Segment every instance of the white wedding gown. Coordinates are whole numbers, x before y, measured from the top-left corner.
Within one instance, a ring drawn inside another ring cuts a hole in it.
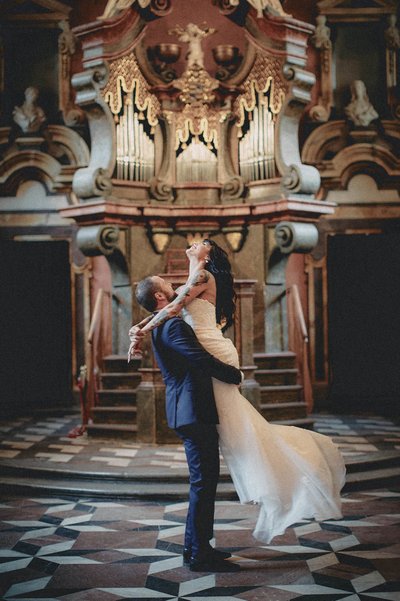
[[[345,481],[345,466],[341,454],[329,437],[305,429],[268,423],[240,392],[237,386],[212,379],[219,420],[220,447],[241,503],[255,502],[260,505],[259,517],[253,535],[257,539],[268,544],[276,535],[282,534],[287,527],[306,518],[314,518],[319,521],[326,519],[337,519],[342,516],[340,494]],[[205,349],[220,360],[232,365],[239,366],[237,351],[230,339],[225,338],[216,324],[215,307],[206,300],[196,297],[182,312],[183,318],[194,330],[198,339]]]

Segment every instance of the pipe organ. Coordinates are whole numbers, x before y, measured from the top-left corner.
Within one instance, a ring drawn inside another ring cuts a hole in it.
[[[204,182],[206,181],[217,182],[217,156],[200,140],[194,137],[188,145],[182,151],[177,157],[176,162],[177,178],[177,182],[194,182],[199,181]]]
[[[117,148],[116,169],[114,176],[118,179],[124,180],[141,181],[146,182],[154,176],[154,140],[151,131],[147,132],[145,122],[144,114],[137,111],[132,98],[126,95],[123,109],[117,118],[116,131]]]
[[[267,100],[264,94],[258,94],[257,101],[253,109],[247,112],[247,128],[245,123],[242,128],[243,133],[239,143],[239,160],[240,172],[245,182],[270,179],[276,177],[276,171],[274,153],[274,124],[273,115],[268,106]]]

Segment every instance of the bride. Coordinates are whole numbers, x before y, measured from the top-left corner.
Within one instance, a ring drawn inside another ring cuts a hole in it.
[[[256,539],[268,544],[275,536],[283,533],[287,527],[303,519],[314,518],[319,521],[327,519],[337,519],[342,516],[340,494],[345,481],[345,468],[342,456],[329,437],[305,429],[268,423],[241,393],[236,386],[213,379],[213,387],[219,419],[218,429],[222,453],[241,503],[257,503],[260,508],[257,523],[253,534]],[[128,358],[140,352],[140,342],[145,333],[181,312],[183,318],[194,330],[199,341],[207,351],[222,361],[239,367],[238,354],[230,339],[224,337],[223,332],[232,324],[235,305],[231,269],[226,253],[212,239],[193,244],[186,252],[190,265],[188,282],[177,290],[177,296],[170,304],[154,316],[150,316],[129,330],[131,342]]]

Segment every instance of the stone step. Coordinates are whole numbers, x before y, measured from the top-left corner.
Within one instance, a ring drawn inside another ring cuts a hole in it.
[[[361,472],[371,471],[393,467],[400,467],[400,452],[395,450],[391,451],[377,451],[368,453],[368,456],[363,455],[361,456],[345,457],[345,459],[347,474]],[[336,440],[339,441],[340,437]]]
[[[290,351],[281,351],[283,352],[269,353],[256,353],[253,355],[255,364],[260,369],[276,369],[295,368],[296,360],[296,354]]]
[[[307,417],[307,408],[305,403],[301,402],[286,402],[282,403],[276,403],[262,404],[260,408],[260,412],[263,416],[263,417],[269,421],[295,419],[302,419]]]
[[[344,488],[344,492],[360,490],[368,490],[374,488],[379,488],[393,485],[398,486],[400,479],[400,467],[389,467],[391,468],[363,471],[347,474],[346,479],[346,483]]]
[[[94,407],[92,411],[94,424],[112,424],[135,425],[136,423],[137,407],[119,405],[121,406],[101,406]]]
[[[297,369],[257,369],[255,373],[255,378],[258,383],[263,386],[282,385],[294,385],[297,383],[298,371]]]
[[[87,425],[87,429],[88,435],[93,436],[108,438],[112,437],[117,439],[122,438],[127,439],[131,441],[136,441],[137,433],[137,428],[136,424],[123,424],[117,423],[113,424],[103,423],[92,423]]]
[[[167,499],[186,500],[188,495],[188,485],[187,476],[167,480],[140,478],[125,478],[107,477],[103,474],[96,478],[88,474],[80,478],[59,473],[57,477],[52,477],[31,470],[23,475],[13,474],[3,475],[0,484],[0,491],[4,494],[35,494],[84,496],[88,495],[103,498],[138,498],[150,500],[157,499]],[[342,493],[359,490],[366,490],[397,485],[400,478],[400,465],[381,469],[361,471],[347,474],[346,483]],[[220,480],[217,491],[217,500],[238,500],[231,480]]]
[[[71,481],[70,479],[51,481],[47,479],[30,477],[22,480],[11,477],[4,477],[0,482],[0,491],[7,495],[14,494],[32,495],[36,494],[40,495],[85,496],[100,498],[136,499],[157,500],[180,500],[185,502],[188,498],[189,486],[187,480],[181,483],[171,482],[135,482],[134,485],[130,482],[100,481],[102,480],[90,481]],[[231,482],[219,482],[216,496],[217,500],[239,500]]]
[[[136,389],[103,389],[98,391],[98,407],[107,406],[113,405],[136,406]]]
[[[120,373],[123,372],[136,372],[141,366],[141,359],[133,359],[128,363],[127,359],[127,355],[109,355],[103,358],[103,364],[104,372]]]
[[[141,380],[141,376],[139,372],[135,372],[129,373],[125,372],[105,373],[103,372],[100,374],[101,386],[102,389],[129,389],[136,388],[140,384]]]
[[[260,386],[261,404],[277,403],[290,402],[299,402],[300,396],[302,389],[302,385],[280,385],[278,386]]]

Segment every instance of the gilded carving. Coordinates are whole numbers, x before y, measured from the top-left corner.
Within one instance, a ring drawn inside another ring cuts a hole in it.
[[[242,128],[247,112],[253,111],[256,105],[258,94],[264,94],[268,99],[268,108],[272,114],[276,115],[280,112],[288,87],[282,76],[282,66],[281,61],[272,57],[267,57],[258,52],[253,68],[241,87],[245,90],[234,102],[232,110],[237,118],[237,126]]]
[[[196,65],[204,69],[204,52],[202,48],[201,43],[205,38],[211,35],[217,31],[213,28],[210,28],[205,25],[203,28],[198,26],[197,24],[189,23],[184,30],[181,26],[176,26],[168,32],[171,35],[178,35],[178,40],[188,44],[189,48],[187,54],[187,70],[189,70]]]
[[[109,106],[112,113],[117,116],[120,113],[123,106],[123,93],[130,94],[135,105],[139,112],[146,113],[146,118],[151,126],[155,126],[158,122],[158,116],[161,111],[161,106],[156,96],[150,93],[147,82],[143,76],[133,55],[131,54],[112,62],[110,66],[109,78],[107,83],[104,88],[103,93],[105,100]]]

